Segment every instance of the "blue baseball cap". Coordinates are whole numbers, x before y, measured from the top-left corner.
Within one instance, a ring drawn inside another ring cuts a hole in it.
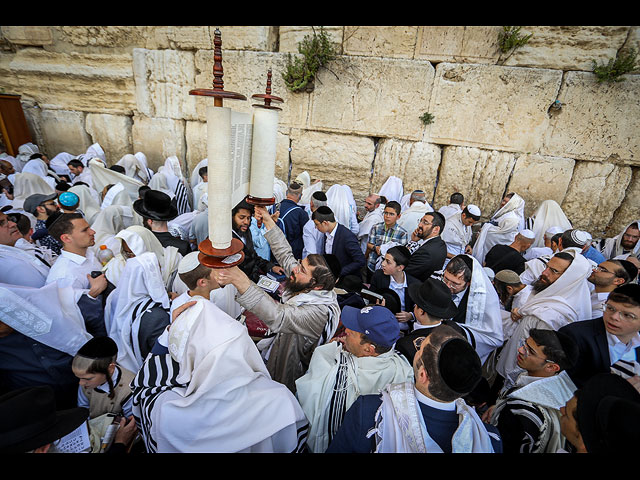
[[[385,347],[391,347],[400,337],[400,332],[398,320],[392,312],[386,307],[379,305],[367,306],[361,309],[349,306],[344,306],[341,317],[341,321],[344,326],[349,329],[366,335],[372,342]]]

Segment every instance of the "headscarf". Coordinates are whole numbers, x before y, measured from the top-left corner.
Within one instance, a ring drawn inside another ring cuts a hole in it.
[[[566,216],[558,203],[553,200],[546,200],[541,203],[533,217],[533,225],[532,229],[535,235],[535,240],[531,247],[544,247],[544,237],[545,233],[549,228],[557,226],[561,228],[565,231],[572,228],[571,223]]]
[[[151,252],[146,252],[127,261],[119,280],[117,288],[112,291],[107,300],[105,308],[105,325],[109,335],[118,344],[118,363],[128,370],[138,371],[144,360],[141,355],[138,336],[142,316],[153,307],[158,304],[167,310],[170,305],[169,298],[162,277],[157,257]]]

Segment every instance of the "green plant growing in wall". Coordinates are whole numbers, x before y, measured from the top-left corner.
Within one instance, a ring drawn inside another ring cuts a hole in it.
[[[607,81],[610,82],[619,82],[624,80],[623,75],[638,70],[639,67],[636,63],[637,55],[637,51],[633,48],[625,52],[618,52],[615,58],[609,60],[607,64],[599,64],[593,59],[593,72],[596,76],[599,83]]]
[[[503,29],[498,38],[499,46],[502,53],[506,53],[526,45],[534,34],[524,35],[520,34],[522,27],[508,26],[503,26]]]
[[[318,34],[313,28],[313,35],[306,35],[298,45],[298,52],[303,56],[294,58],[289,54],[287,57],[287,64],[282,76],[288,89],[294,92],[302,91],[304,90],[309,91],[313,90],[313,85],[316,75],[320,68],[325,67],[331,61],[337,57],[337,52],[326,31],[321,27]]]
[[[426,112],[421,116],[419,117],[421,121],[422,121],[424,125],[428,125],[432,123],[433,123],[435,116],[428,112]]]

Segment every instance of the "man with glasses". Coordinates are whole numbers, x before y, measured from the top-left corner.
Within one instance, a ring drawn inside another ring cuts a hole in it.
[[[40,245],[48,248],[56,255],[60,255],[61,251],[61,247],[60,243],[48,233],[45,222],[51,215],[59,210],[58,206],[56,202],[57,196],[56,192],[49,195],[41,194],[35,194],[26,198],[24,202],[23,209],[27,212],[35,216],[36,220],[36,224],[31,238]]]
[[[411,258],[405,270],[408,274],[413,276],[423,282],[435,272],[440,271],[443,267],[447,254],[447,249],[446,244],[442,239],[440,235],[445,226],[445,220],[443,215],[436,211],[426,213],[420,221],[415,231],[411,234],[411,238],[407,245],[411,253]]]
[[[612,259],[622,255],[631,254],[636,255],[640,249],[640,243],[637,241],[640,240],[640,220],[635,220],[627,225],[621,233],[614,237],[601,240],[599,244],[602,253],[606,259]]]
[[[517,379],[514,386],[500,391],[496,404],[489,408],[483,416],[483,420],[497,426],[503,442],[504,453],[553,453],[562,447],[563,441],[560,426],[560,409],[573,395],[576,388],[565,370],[572,366],[577,355],[577,347],[571,337],[561,333],[545,329],[531,329],[528,338],[521,341],[517,356],[517,363],[524,371]]]
[[[573,338],[577,344],[579,349],[578,359],[574,367],[567,370],[574,382],[579,388],[586,383],[588,379],[599,373],[613,372],[628,378],[637,376],[639,371],[640,355],[640,285],[630,283],[615,288],[609,295],[603,309],[602,316],[594,319],[573,323],[563,327],[559,331],[565,333]]]
[[[602,262],[596,267],[594,267],[593,271],[587,280],[595,287],[591,294],[592,308],[594,317],[598,317],[601,313],[605,303],[610,293],[619,286],[634,280],[637,276],[638,271],[637,267],[627,260],[607,260]]]

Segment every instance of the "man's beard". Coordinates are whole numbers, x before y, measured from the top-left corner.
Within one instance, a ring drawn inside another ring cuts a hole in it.
[[[542,291],[551,285],[552,284],[545,281],[540,278],[539,278],[532,284],[533,290],[536,294]]]
[[[625,250],[632,250],[635,246],[637,242],[625,240],[623,239],[621,242],[621,247]]]
[[[303,283],[296,280],[292,280],[292,277],[288,277],[286,281],[284,286],[286,291],[295,294],[305,291],[311,290],[315,282],[312,278],[308,283]]]

